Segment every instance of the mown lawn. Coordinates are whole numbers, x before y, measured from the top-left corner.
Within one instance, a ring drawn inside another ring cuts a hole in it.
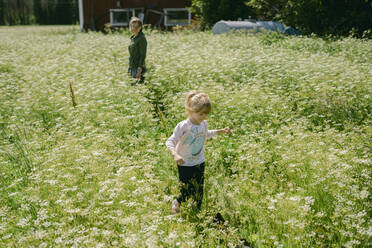
[[[129,34],[125,32],[105,35],[100,33],[80,33],[78,27],[60,26],[35,26],[31,27],[0,27],[0,247],[239,247],[245,239],[253,247],[368,247],[372,245],[371,156],[371,139],[372,41],[349,38],[326,40],[315,37],[287,37],[275,34],[254,35],[250,34],[214,35],[209,32],[178,31],[174,32],[145,31],[148,41],[147,74],[145,84],[134,84],[127,75]],[[179,215],[170,215],[171,200],[178,194],[176,167],[164,144],[178,122],[185,118],[184,103],[185,95],[190,89],[209,93],[213,106],[208,120],[210,128],[230,127],[233,134],[208,140],[205,191],[202,211],[196,213],[191,202],[184,205]],[[69,87],[70,82],[75,92],[77,106],[73,108]],[[218,213],[225,219],[224,223],[215,220]]]

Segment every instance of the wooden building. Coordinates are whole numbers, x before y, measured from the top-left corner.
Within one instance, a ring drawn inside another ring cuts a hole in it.
[[[190,24],[191,18],[191,14],[188,8],[191,6],[191,0],[79,0],[79,17],[81,30],[104,30],[105,25],[109,23],[111,27],[120,26],[128,26],[129,21],[132,16],[136,16],[143,20],[144,24],[149,24],[157,26],[165,26],[186,25]]]

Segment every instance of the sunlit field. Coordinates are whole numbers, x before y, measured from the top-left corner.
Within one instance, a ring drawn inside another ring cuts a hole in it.
[[[214,35],[209,32],[178,31],[174,32],[144,31],[148,41],[147,72],[145,84],[137,84],[127,76],[129,33],[80,33],[78,27],[61,26],[41,27],[0,27],[0,247],[243,247],[243,243],[252,247],[372,247],[371,155],[372,141],[371,101],[372,79],[372,40],[345,38],[336,40],[313,37],[288,37],[270,33],[258,35],[241,33]],[[184,107],[185,94],[191,90],[207,92],[212,102],[212,111],[208,118],[210,129],[229,126],[233,133],[208,140],[206,147],[206,173],[204,199],[201,212],[196,212],[191,201],[184,204],[179,214],[171,216],[171,202],[178,193],[177,168],[164,144],[176,125],[186,118]],[[76,106],[72,103],[70,83],[74,91]]]

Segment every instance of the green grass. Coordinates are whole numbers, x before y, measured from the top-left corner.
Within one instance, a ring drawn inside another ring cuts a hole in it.
[[[125,32],[106,35],[98,33],[79,33],[78,27],[58,26],[40,27],[0,27],[0,247],[238,247],[244,238],[254,247],[367,247],[372,245],[371,204],[371,139],[372,41],[348,38],[333,41],[310,37],[288,37],[271,33],[257,35],[238,33],[230,35],[214,35],[208,32],[179,31],[171,33],[145,30],[148,42],[147,73],[145,84],[135,85],[127,75],[129,34]],[[233,134],[208,140],[206,151],[207,161],[203,210],[197,213],[188,201],[177,216],[170,215],[171,201],[178,193],[176,167],[165,147],[165,142],[177,123],[185,119],[184,100],[186,92],[193,90],[208,92],[212,102],[212,111],[208,118],[210,128],[230,127]],[[77,107],[72,106],[69,83],[74,87]],[[219,212],[227,222],[217,224],[214,218]]]

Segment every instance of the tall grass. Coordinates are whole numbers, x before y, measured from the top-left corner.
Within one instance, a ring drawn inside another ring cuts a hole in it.
[[[76,28],[57,26],[0,28],[0,237],[0,247],[240,247],[245,242],[255,247],[371,247],[371,122],[372,41],[349,38],[334,41],[308,37],[288,37],[270,33],[255,36],[250,34],[214,35],[208,32],[179,31],[170,33],[146,30],[148,42],[148,73],[144,84],[135,84],[127,75],[129,36],[126,32],[107,35],[96,33],[79,33]],[[179,215],[170,215],[170,203],[178,193],[176,167],[163,144],[178,122],[185,118],[184,103],[185,93],[193,89],[208,93],[212,101],[212,111],[208,118],[210,128],[230,127],[233,134],[208,141],[204,202],[201,211],[197,212],[191,202],[184,203]],[[73,85],[77,106],[72,106],[69,84]],[[222,216],[225,221],[216,220],[216,216]]]

